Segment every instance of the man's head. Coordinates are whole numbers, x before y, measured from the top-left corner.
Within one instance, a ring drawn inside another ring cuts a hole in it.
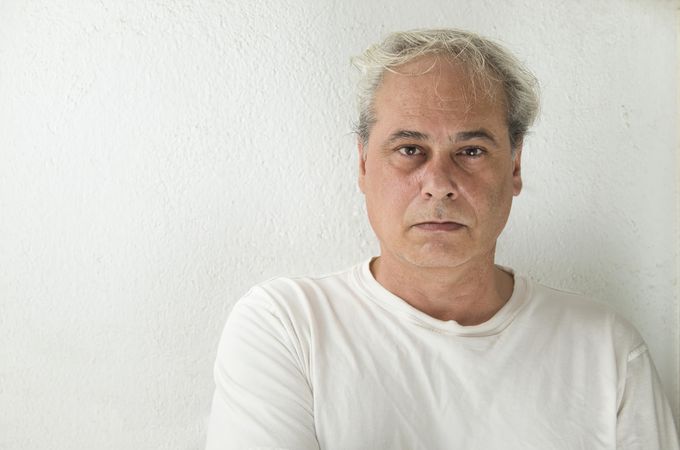
[[[519,147],[525,134],[535,119],[539,106],[539,99],[536,79],[511,53],[496,43],[470,32],[453,29],[432,29],[391,33],[381,42],[370,47],[361,55],[353,59],[353,64],[362,72],[358,85],[358,100],[359,118],[356,129],[359,139],[365,144],[375,121],[374,100],[376,91],[382,82],[385,73],[395,71],[400,66],[426,55],[437,55],[457,62],[467,70],[470,80],[480,85],[484,91],[493,89],[494,85],[500,83],[503,93],[506,106],[507,122],[512,148]]]
[[[496,45],[468,33],[438,30],[393,34],[384,43],[371,47],[360,60],[364,73],[360,97],[359,149],[360,153],[359,184],[365,195],[370,222],[380,241],[382,260],[422,267],[454,267],[477,262],[486,264],[493,261],[496,240],[506,223],[513,197],[521,191],[520,167],[522,140],[536,113],[538,103],[534,79],[513,57]]]

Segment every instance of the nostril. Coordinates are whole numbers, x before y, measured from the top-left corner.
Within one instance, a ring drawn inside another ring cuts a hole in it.
[[[452,192],[447,192],[444,197],[437,197],[440,198],[444,198],[453,199],[455,196],[456,195]],[[431,198],[436,197],[430,192],[424,192],[424,196],[427,198]]]

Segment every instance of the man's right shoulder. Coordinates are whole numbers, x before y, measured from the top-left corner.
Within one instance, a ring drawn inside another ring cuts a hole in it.
[[[235,304],[233,311],[240,309],[255,309],[268,312],[276,315],[293,316],[297,317],[301,315],[307,317],[317,309],[332,302],[353,290],[353,276],[362,264],[356,265],[339,271],[313,276],[300,276],[292,277],[278,276],[259,283],[250,288]]]

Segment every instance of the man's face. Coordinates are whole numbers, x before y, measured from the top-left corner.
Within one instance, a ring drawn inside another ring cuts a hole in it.
[[[496,241],[507,220],[513,197],[521,191],[520,162],[521,149],[512,156],[506,117],[504,95],[499,86],[494,86],[490,95],[473,86],[464,70],[445,59],[426,56],[397,68],[401,74],[420,73],[432,67],[426,74],[414,76],[386,72],[375,97],[374,108],[376,120],[366,145],[359,144],[360,158],[359,186],[365,195],[369,220],[381,244],[381,258],[422,267],[456,267],[469,263],[493,260]]]

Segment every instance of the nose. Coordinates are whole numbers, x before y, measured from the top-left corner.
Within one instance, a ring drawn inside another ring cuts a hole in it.
[[[447,199],[453,199],[457,197],[458,190],[454,175],[455,169],[453,161],[447,156],[441,155],[431,158],[423,167],[423,171],[421,185],[421,194],[427,199],[433,199],[438,200]]]

